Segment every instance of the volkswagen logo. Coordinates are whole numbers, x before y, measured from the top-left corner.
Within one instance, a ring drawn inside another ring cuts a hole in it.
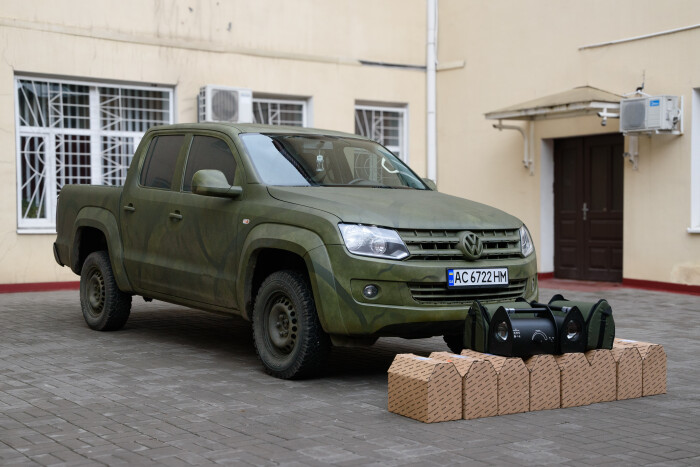
[[[460,236],[460,240],[458,246],[466,258],[471,261],[479,260],[483,252],[483,244],[480,238],[475,233],[467,231]]]

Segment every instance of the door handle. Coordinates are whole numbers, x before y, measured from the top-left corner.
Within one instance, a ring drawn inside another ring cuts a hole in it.
[[[128,205],[123,206],[123,210],[127,212],[135,212],[136,210],[133,204],[129,203]]]
[[[169,215],[170,218],[178,221],[183,219],[183,217],[178,210],[174,212],[170,212]]]
[[[586,221],[587,219],[587,213],[589,210],[585,201],[583,204],[582,210],[583,214],[583,220]]]

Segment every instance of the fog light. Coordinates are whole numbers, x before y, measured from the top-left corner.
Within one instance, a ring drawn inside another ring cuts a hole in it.
[[[538,354],[554,354],[557,350],[557,328],[554,317],[550,309],[546,307],[529,308],[523,309],[507,308],[500,306],[492,317],[490,328],[492,332],[489,338],[489,351],[494,354],[509,357],[525,357]]]
[[[373,284],[372,284],[365,286],[363,290],[363,296],[368,299],[372,299],[376,297],[378,294],[379,290],[377,286]]]

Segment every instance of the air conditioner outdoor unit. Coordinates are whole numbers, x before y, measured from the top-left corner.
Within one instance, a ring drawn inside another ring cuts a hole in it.
[[[682,116],[682,99],[678,96],[663,95],[624,99],[620,103],[620,132],[625,133],[678,133],[682,132],[681,120]]]
[[[207,85],[200,88],[200,92],[198,96],[198,122],[221,122],[244,123],[253,123],[252,91],[250,89],[231,87],[212,85]]]

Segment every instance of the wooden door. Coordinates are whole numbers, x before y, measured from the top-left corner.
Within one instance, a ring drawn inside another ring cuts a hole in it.
[[[582,280],[612,281],[617,282],[622,281],[623,159],[623,138],[621,134],[561,139],[555,141],[555,277]]]

